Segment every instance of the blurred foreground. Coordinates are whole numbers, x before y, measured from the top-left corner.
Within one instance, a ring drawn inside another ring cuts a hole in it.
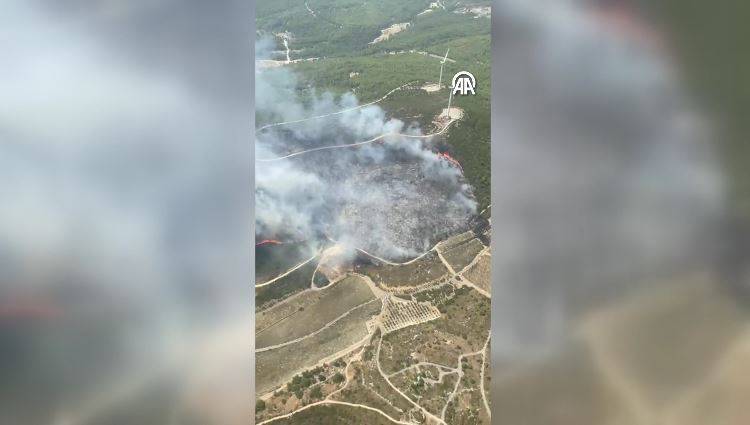
[[[0,195],[0,421],[4,424],[247,424],[251,415],[251,317],[249,188],[252,182],[249,136],[252,97],[250,75],[252,5],[245,2],[87,1],[4,1],[0,15],[0,94]]]
[[[746,87],[750,55],[740,47],[748,41],[741,23],[749,8],[739,1],[716,5],[696,2],[562,1],[541,2],[499,1],[493,9],[493,239],[492,408],[494,424],[672,424],[750,424],[750,225],[748,181],[747,126],[744,119],[750,100]]]

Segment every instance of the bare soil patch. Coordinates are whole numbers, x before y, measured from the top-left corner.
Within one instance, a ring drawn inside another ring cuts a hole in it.
[[[368,44],[375,44],[387,40],[392,36],[398,33],[407,29],[410,25],[410,23],[398,23],[394,24],[387,28],[381,30],[381,35],[379,36]]]

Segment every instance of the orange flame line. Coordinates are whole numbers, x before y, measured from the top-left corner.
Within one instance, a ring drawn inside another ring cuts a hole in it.
[[[438,152],[438,156],[446,160],[460,168],[463,171],[461,164],[455,159],[448,154],[447,152],[445,153]]]
[[[284,243],[282,242],[277,240],[271,239],[265,239],[255,245],[256,247],[268,244],[279,245]]]

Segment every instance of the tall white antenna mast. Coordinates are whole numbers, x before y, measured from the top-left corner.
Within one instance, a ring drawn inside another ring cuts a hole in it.
[[[440,90],[442,86],[441,84],[442,82],[443,67],[448,55],[448,53],[450,49],[448,49],[444,57],[441,61],[440,74],[438,86],[438,90]]]

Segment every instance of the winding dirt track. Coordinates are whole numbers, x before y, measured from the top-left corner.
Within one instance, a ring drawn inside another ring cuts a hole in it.
[[[368,140],[350,144],[327,146],[318,147],[306,150],[295,152],[281,157],[271,158],[256,159],[257,162],[269,162],[282,160],[313,152],[334,149],[356,147],[372,143],[384,138],[391,136],[396,137],[414,138],[418,139],[423,138],[429,138],[444,133],[452,123],[456,121],[456,119],[451,119],[442,129],[434,133],[423,135],[415,135],[399,133],[385,133]]]
[[[381,348],[382,344],[382,336],[379,341],[375,359],[378,371],[380,374],[393,390],[400,395],[405,399],[410,402],[413,406],[420,410],[424,416],[430,418],[444,425],[447,425],[443,418],[439,418],[428,411],[423,407],[416,403],[393,384],[388,377],[384,372],[379,361]]]
[[[487,349],[490,341],[491,333],[487,339],[483,348],[482,355],[482,368],[480,376],[480,389],[483,401],[487,414],[491,419],[491,411],[488,400],[487,401],[486,391],[484,387],[485,377],[485,367],[487,360]]]
[[[359,248],[354,248],[358,251],[368,256],[386,264],[397,266],[410,264],[418,260],[431,252],[436,249],[439,242],[431,248],[418,256],[407,261],[399,263],[390,261],[374,255],[364,250]]]
[[[256,425],[262,425],[276,421],[285,418],[289,417],[297,413],[318,405],[331,404],[335,404],[361,408],[376,412],[396,424],[409,425],[414,425],[413,423],[400,421],[395,419],[378,409],[367,406],[367,405],[351,403],[327,399],[318,402],[312,403],[290,413],[269,419]]]
[[[491,294],[485,290],[479,287],[464,276],[465,272],[466,272],[478,262],[482,256],[486,255],[490,255],[490,247],[486,247],[477,254],[471,262],[460,271],[458,273],[454,273],[454,275],[460,278],[462,284],[466,285],[471,287],[479,293],[484,296],[491,299]],[[444,259],[441,255],[441,260],[445,260]]]
[[[271,284],[288,275],[306,264],[311,261],[318,256],[321,252],[318,252],[308,259],[298,264],[287,271],[276,277],[270,280],[260,284],[255,285],[256,288],[265,286]]]
[[[282,160],[317,151],[344,148],[356,147],[372,143],[389,136],[397,136],[409,138],[429,138],[441,134],[446,131],[451,124],[456,120],[452,119],[439,131],[426,135],[414,135],[399,133],[385,133],[365,141],[349,144],[319,147],[292,153],[281,157],[271,158],[256,159],[257,162],[268,162]],[[411,81],[393,89],[380,98],[370,102],[353,107],[326,114],[295,120],[269,124],[260,127],[256,129],[256,133],[268,128],[298,123],[327,117],[341,114],[355,110],[378,103],[384,100],[392,94],[415,82]]]
[[[341,114],[378,103],[384,100],[395,92],[402,89],[410,84],[412,84],[417,81],[412,81],[393,89],[380,98],[370,102],[353,107],[330,113],[306,118],[276,123],[268,124],[260,127],[255,130],[256,133],[268,128],[303,122],[311,120],[318,119]]]
[[[456,383],[452,392],[447,399],[446,403],[443,408],[441,412],[441,419],[444,421],[447,410],[448,407],[458,391],[461,381],[464,375],[462,367],[462,359],[466,357],[477,355],[482,355],[483,359],[483,365],[484,362],[487,345],[490,339],[490,333],[488,336],[482,349],[476,352],[466,353],[459,355],[457,363],[457,368],[459,377]],[[486,407],[487,406],[487,402],[484,391],[482,389],[482,396]],[[489,407],[488,410],[489,413]]]

